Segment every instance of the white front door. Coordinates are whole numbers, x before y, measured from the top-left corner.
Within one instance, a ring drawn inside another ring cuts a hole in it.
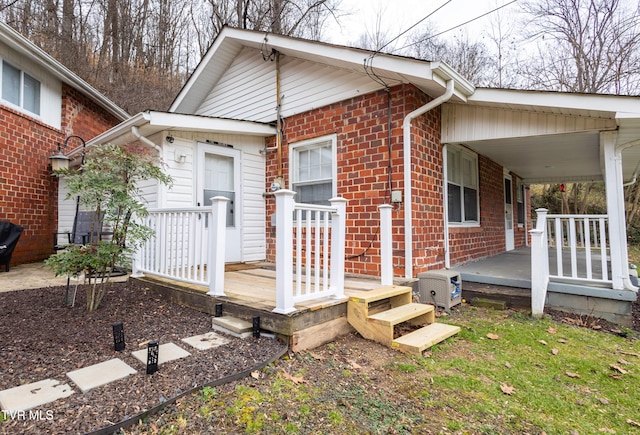
[[[513,200],[512,179],[510,175],[504,175],[505,218],[505,240],[506,250],[509,251],[514,249],[514,237],[513,214]]]
[[[197,197],[198,205],[211,205],[211,197],[220,196],[228,198],[227,206],[226,225],[227,229],[226,236],[225,262],[237,262],[242,261],[241,219],[242,213],[240,165],[241,157],[241,152],[232,148],[206,144],[198,144],[198,156]]]

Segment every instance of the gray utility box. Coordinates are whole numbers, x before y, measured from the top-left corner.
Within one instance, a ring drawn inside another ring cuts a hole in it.
[[[452,307],[461,303],[462,299],[461,292],[462,283],[460,273],[450,270],[439,270],[424,272],[418,274],[419,284],[419,298],[421,303],[432,304],[443,308],[448,311]]]

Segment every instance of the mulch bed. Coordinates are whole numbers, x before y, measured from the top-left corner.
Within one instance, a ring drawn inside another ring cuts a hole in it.
[[[75,307],[70,308],[64,305],[65,286],[0,293],[0,390],[51,378],[70,385],[74,390],[74,394],[36,409],[43,418],[10,418],[0,424],[0,434],[28,433],[64,434],[89,432],[123,421],[193,388],[252,368],[276,355],[285,346],[274,339],[266,337],[241,339],[225,335],[229,343],[216,348],[200,351],[184,343],[180,339],[211,331],[211,316],[164,300],[145,287],[128,283],[113,283],[97,311],[90,313],[85,310],[85,292],[78,288]],[[138,372],[126,378],[83,393],[65,376],[67,372],[109,360],[118,357]],[[163,364],[154,375],[147,375],[145,366],[131,355],[132,351],[145,349],[148,340],[156,340],[161,344],[172,342],[191,353],[188,357]],[[125,352],[114,351],[112,324],[123,321],[126,344]]]

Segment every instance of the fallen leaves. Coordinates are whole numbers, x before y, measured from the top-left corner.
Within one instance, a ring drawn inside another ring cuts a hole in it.
[[[640,422],[637,422],[633,420],[629,419],[627,419],[626,422],[627,423],[631,425],[636,427],[640,427]]]
[[[301,377],[297,377],[292,375],[286,371],[287,370],[282,369],[283,375],[284,378],[293,382],[296,384],[305,383],[309,382],[307,381]]]
[[[539,340],[539,343],[546,346],[547,344],[548,343],[544,340]]]
[[[498,340],[500,338],[497,334],[489,333],[485,336],[488,338],[492,340]]]
[[[551,352],[554,356],[558,355],[559,351],[557,348],[553,348],[551,351]]]
[[[504,381],[501,385],[501,389],[504,394],[511,395],[515,392],[515,387],[509,385],[505,382]]]
[[[610,364],[610,368],[615,371],[617,371],[622,374],[628,374],[628,371],[619,366],[615,364]]]
[[[573,372],[566,371],[568,372],[565,372],[566,376],[570,377],[571,378],[578,378],[582,377],[578,374]]]

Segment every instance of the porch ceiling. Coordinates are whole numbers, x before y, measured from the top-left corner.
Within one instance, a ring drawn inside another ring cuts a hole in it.
[[[564,182],[602,180],[603,176],[600,166],[599,132],[581,132],[531,137],[523,137],[466,142],[463,144],[478,153],[485,156],[521,177],[525,183],[530,184],[549,182]]]

